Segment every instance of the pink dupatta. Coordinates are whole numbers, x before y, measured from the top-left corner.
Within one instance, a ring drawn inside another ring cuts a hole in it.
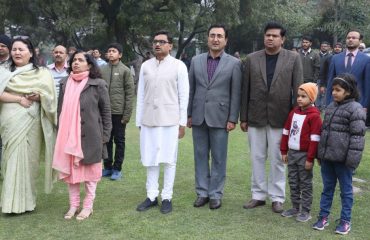
[[[75,74],[71,73],[67,81],[63,101],[62,109],[59,118],[59,127],[56,142],[53,161],[53,168],[60,172],[60,179],[67,178],[71,173],[71,169],[74,164],[78,165],[80,160],[84,158],[81,145],[81,126],[80,103],[80,95],[88,80],[89,72],[86,71],[81,73]]]

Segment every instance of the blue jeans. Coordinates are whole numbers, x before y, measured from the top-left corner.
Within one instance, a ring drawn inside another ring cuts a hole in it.
[[[321,195],[320,206],[320,211],[319,216],[323,217],[327,217],[330,213],[331,208],[337,180],[339,181],[340,188],[341,194],[340,194],[342,206],[341,215],[341,220],[351,221],[351,214],[353,203],[352,175],[352,170],[346,167],[344,163],[337,163],[323,160],[321,163],[321,171],[323,183],[323,191]]]

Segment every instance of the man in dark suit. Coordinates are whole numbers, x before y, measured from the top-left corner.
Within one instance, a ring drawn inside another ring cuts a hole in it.
[[[238,119],[240,104],[241,74],[241,64],[239,60],[223,51],[227,43],[228,33],[224,25],[212,25],[208,30],[208,44],[209,52],[198,55],[192,59],[189,75],[190,87],[190,92],[188,112],[188,127],[192,127],[194,149],[195,171],[195,187],[197,198],[194,203],[194,207],[200,207],[209,202],[210,209],[218,209],[221,205],[226,174],[226,163],[227,155],[228,133],[235,128]],[[209,163],[210,159],[211,154],[211,168]]]
[[[360,93],[360,102],[364,108],[367,108],[369,102],[370,80],[370,57],[363,53],[358,50],[358,48],[364,36],[357,30],[351,30],[347,33],[346,42],[346,47],[347,47],[345,51],[332,57],[327,80],[327,89],[328,89],[326,97],[327,105],[332,101],[331,87],[332,89],[332,82],[335,77],[342,73],[350,73],[354,75],[356,79],[358,89]]]
[[[240,119],[241,121],[241,129],[248,134],[252,165],[252,181],[251,185],[252,199],[242,207],[248,209],[258,207],[266,204],[266,198],[269,197],[272,203],[272,210],[277,213],[283,212],[283,203],[285,200],[285,185],[286,181],[285,172],[285,167],[281,158],[280,149],[280,142],[283,131],[284,123],[295,102],[298,88],[303,82],[303,69],[299,54],[282,48],[285,38],[285,34],[286,30],[279,23],[271,22],[266,25],[264,32],[264,41],[265,49],[252,53],[248,55],[244,64],[244,74],[242,90]],[[270,173],[267,181],[265,175],[267,157],[270,161]]]

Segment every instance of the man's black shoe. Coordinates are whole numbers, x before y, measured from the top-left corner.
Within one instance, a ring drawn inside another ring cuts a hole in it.
[[[162,212],[160,213],[166,214],[171,212],[172,210],[172,202],[170,200],[166,199],[162,201],[162,205],[160,211]]]
[[[146,198],[145,201],[138,205],[136,209],[138,211],[145,211],[152,207],[156,206],[158,205],[158,201],[156,197],[154,201],[152,201],[148,198]]]

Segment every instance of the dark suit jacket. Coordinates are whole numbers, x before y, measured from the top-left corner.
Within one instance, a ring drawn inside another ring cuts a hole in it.
[[[301,60],[299,54],[285,49],[281,49],[278,58],[270,89],[268,91],[266,71],[266,55],[265,50],[261,50],[248,55],[244,63],[244,68],[242,90],[240,120],[248,123],[249,126],[258,127],[263,127],[267,125],[276,128],[283,128],[285,120],[296,101],[296,97],[299,85],[303,84],[303,70]]]
[[[90,77],[81,93],[80,98],[81,131],[81,142],[84,159],[81,161],[85,164],[97,163],[108,157],[105,143],[109,142],[112,127],[110,103],[107,84],[103,79],[92,79]],[[62,110],[64,94],[65,93],[67,78],[60,81],[60,87],[58,103],[58,119],[59,121],[59,116]]]
[[[188,111],[188,116],[192,118],[192,125],[199,126],[205,121],[209,127],[222,128],[226,128],[227,121],[237,123],[239,114],[240,104],[241,78],[241,64],[239,60],[229,54],[223,53],[212,79],[208,82],[207,63],[207,59],[208,53],[204,53],[192,58],[189,74],[190,88],[190,93]]]
[[[350,73],[354,75],[356,79],[358,89],[360,93],[360,99],[359,101],[363,107],[367,108],[368,103],[369,99],[370,83],[370,57],[365,54],[361,52],[358,52],[352,66]],[[331,60],[327,82],[327,93],[326,97],[327,105],[332,101],[332,83],[334,78],[340,74],[346,73],[345,66],[345,61],[346,51],[341,53],[333,56]]]

